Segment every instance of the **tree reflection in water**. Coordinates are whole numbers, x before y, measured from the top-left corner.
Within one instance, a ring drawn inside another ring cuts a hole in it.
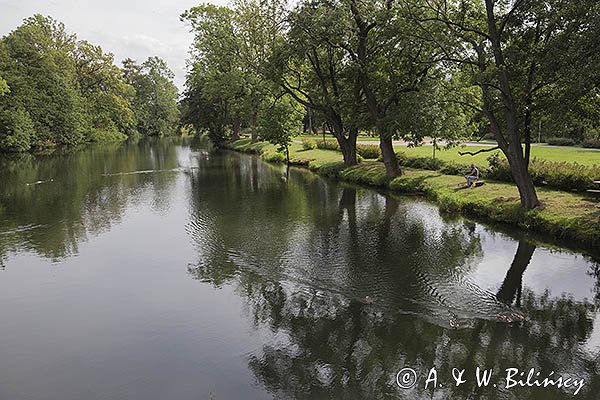
[[[265,343],[261,351],[249,356],[249,366],[258,379],[277,398],[311,399],[432,398],[564,398],[568,393],[556,388],[476,388],[475,382],[452,386],[452,368],[466,368],[465,376],[473,378],[476,366],[495,369],[498,382],[505,368],[535,369],[586,379],[586,386],[579,398],[594,398],[599,362],[597,354],[582,347],[594,328],[590,316],[598,305],[564,296],[554,298],[549,292],[535,293],[523,285],[523,276],[536,247],[520,240],[517,251],[497,294],[485,290],[465,277],[483,256],[480,234],[469,224],[445,221],[434,208],[421,202],[387,197],[354,187],[333,185],[300,171],[292,171],[289,181],[282,185],[278,169],[234,153],[203,164],[190,178],[191,197],[195,213],[187,230],[199,250],[198,262],[188,267],[193,277],[217,286],[234,285],[247,302],[255,326],[269,326],[277,339]],[[409,365],[423,374],[435,365],[444,387],[425,390],[423,375],[416,388],[400,392],[395,383],[395,373]],[[498,320],[498,315],[511,312],[517,306],[531,320],[508,324]],[[456,316],[460,329],[452,329],[448,321]],[[361,301],[367,294],[375,299],[373,306]]]

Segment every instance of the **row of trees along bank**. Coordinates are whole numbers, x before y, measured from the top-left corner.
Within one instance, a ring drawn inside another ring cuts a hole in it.
[[[0,40],[0,151],[27,151],[31,149],[50,148],[61,145],[75,145],[92,141],[120,140],[132,135],[163,135],[175,133],[179,122],[178,97],[177,89],[172,80],[173,74],[159,57],[150,57],[141,65],[129,59],[125,60],[121,69],[115,65],[113,55],[84,40],[80,40],[66,30],[65,26],[49,17],[35,15],[24,20],[23,24]]]
[[[205,4],[186,11],[181,17],[195,34],[182,109],[182,121],[210,134],[214,141],[238,138],[243,126],[251,130],[253,139],[263,138],[286,148],[295,125],[304,116],[311,126],[325,126],[338,141],[346,167],[357,164],[356,145],[358,131],[369,129],[377,132],[387,175],[391,178],[402,173],[391,144],[395,136],[418,144],[425,136],[453,141],[493,134],[499,148],[508,159],[524,210],[533,208],[540,204],[528,169],[533,128],[540,121],[551,121],[556,128],[577,126],[579,131],[598,132],[600,103],[598,63],[600,30],[600,4],[595,0],[509,0],[301,0],[291,8],[280,0],[235,0],[227,7]]]

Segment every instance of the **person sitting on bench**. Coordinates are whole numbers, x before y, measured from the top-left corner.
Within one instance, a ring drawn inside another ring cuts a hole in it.
[[[471,164],[471,170],[469,174],[465,176],[466,181],[467,183],[467,187],[471,187],[475,181],[479,180],[479,171],[477,167],[473,164]]]

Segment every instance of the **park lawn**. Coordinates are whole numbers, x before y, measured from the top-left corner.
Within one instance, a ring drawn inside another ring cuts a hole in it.
[[[534,144],[532,147],[532,157],[543,159],[550,161],[577,163],[584,165],[589,165],[600,164],[600,151],[591,149],[586,149],[578,147],[558,147]],[[444,161],[466,164],[474,163],[483,167],[488,167],[487,158],[495,152],[480,153],[475,156],[466,155],[462,156],[457,153],[466,151],[473,152],[483,149],[488,149],[493,146],[459,146],[448,149],[440,149],[436,151],[436,157]],[[415,147],[409,147],[405,145],[394,145],[395,151],[401,151],[410,157],[432,157],[433,150],[431,145],[426,145]],[[363,136],[359,136],[358,141],[369,141],[376,145],[379,139],[375,137]],[[296,138],[297,141],[306,138],[317,140],[321,136],[309,135],[301,135]],[[333,139],[332,135],[326,135],[326,139]],[[501,154],[500,150],[497,151]]]
[[[554,147],[543,145],[532,145],[532,157],[553,161],[564,162],[576,162],[583,165],[589,165],[600,164],[600,151],[573,147]],[[475,156],[466,155],[462,156],[457,153],[466,151],[473,152],[483,149],[489,149],[491,146],[466,146],[462,147],[455,147],[445,150],[443,149],[436,151],[436,157],[444,161],[450,161],[463,164],[468,164],[472,162],[483,167],[488,167],[487,159],[493,152],[480,153]],[[417,147],[395,146],[396,151],[403,151],[407,156],[414,157],[432,157],[432,146],[426,145]],[[500,150],[496,150],[500,153]]]
[[[390,181],[386,177],[383,163],[376,161],[365,161],[354,167],[344,168],[341,153],[337,151],[316,149],[304,150],[300,143],[293,143],[290,147],[290,158],[292,163],[305,166],[318,173],[342,180],[359,184],[390,189],[394,192],[407,193],[420,193],[437,202],[443,210],[481,218],[489,221],[512,224],[525,229],[551,235],[557,238],[574,240],[580,243],[595,246],[600,245],[600,205],[594,200],[584,195],[539,187],[537,189],[541,205],[538,209],[526,212],[521,211],[518,190],[513,184],[488,180],[483,186],[472,189],[461,189],[465,181],[461,176],[445,175],[437,171],[402,168],[403,175]],[[281,154],[277,152],[276,146],[263,142],[251,144],[250,139],[241,139],[226,146],[237,151],[257,153],[267,161],[282,162]]]

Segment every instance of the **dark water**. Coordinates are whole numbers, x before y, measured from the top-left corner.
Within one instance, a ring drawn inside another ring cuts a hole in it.
[[[373,191],[329,182],[303,170],[292,170],[286,180],[284,171],[250,156],[206,150],[202,145],[163,140],[89,149],[64,155],[3,157],[0,163],[0,400],[163,399],[420,399],[572,399],[575,388],[505,387],[506,368],[540,372],[540,380],[551,374],[585,380],[577,398],[598,399],[600,361],[599,264],[591,257],[566,250],[543,247],[458,218],[440,215],[437,208],[419,199],[386,197]],[[420,378],[412,389],[399,389],[395,374],[406,366],[414,368]],[[475,368],[494,369],[489,386],[477,388]],[[438,386],[425,388],[426,374],[435,366]],[[452,368],[464,369],[465,384],[455,387]]]

